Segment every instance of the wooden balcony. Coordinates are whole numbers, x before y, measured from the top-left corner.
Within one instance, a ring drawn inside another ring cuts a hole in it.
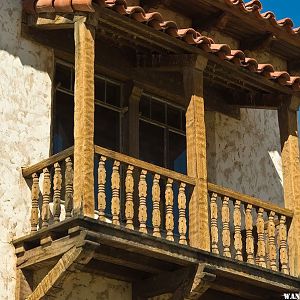
[[[95,164],[94,171],[97,184],[95,186],[95,213],[93,218],[73,214],[73,148],[68,149],[33,166],[23,169],[23,174],[29,185],[32,195],[31,234],[14,241],[18,258],[17,267],[24,278],[47,266],[49,274],[40,282],[26,280],[28,288],[23,289],[18,299],[38,299],[46,295],[54,296],[61,286],[64,271],[76,269],[132,282],[137,299],[145,299],[166,293],[177,294],[180,299],[199,299],[211,299],[222,295],[223,299],[264,299],[263,295],[268,295],[269,299],[280,299],[279,295],[286,291],[297,291],[300,280],[289,276],[288,248],[287,237],[293,215],[291,211],[263,201],[208,183],[208,202],[211,244],[211,252],[189,247],[189,223],[190,219],[189,202],[195,190],[196,180],[192,178],[95,145]],[[253,296],[253,288],[257,289],[259,296]]]

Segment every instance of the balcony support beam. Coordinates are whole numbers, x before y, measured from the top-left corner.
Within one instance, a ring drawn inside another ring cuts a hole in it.
[[[203,79],[203,72],[207,64],[207,59],[199,55],[195,61],[194,67],[190,68],[185,68],[183,73],[185,90],[186,96],[189,100],[186,115],[186,127],[187,149],[187,163],[188,175],[196,179],[196,184],[189,205],[189,233],[190,245],[203,250],[210,251],[209,219],[208,214],[207,185],[206,141],[206,134],[204,114]]]
[[[94,83],[95,38],[95,27],[85,22],[85,19],[81,19],[74,24],[75,52],[75,89],[74,128],[74,215],[82,215],[94,217],[94,176],[93,172],[94,168]]]
[[[299,239],[300,233],[300,170],[299,139],[297,129],[297,111],[300,104],[300,98],[293,96],[289,101],[285,102],[279,110],[279,123],[281,139],[282,149],[283,179],[284,177],[284,194],[285,208],[292,210],[294,214],[291,226],[288,234],[289,258],[290,274],[297,277],[300,277],[300,243]]]

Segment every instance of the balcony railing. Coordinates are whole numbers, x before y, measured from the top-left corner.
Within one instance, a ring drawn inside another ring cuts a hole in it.
[[[292,211],[280,207],[267,202],[209,183],[208,188],[210,201],[211,243],[211,249],[213,253],[243,261],[276,271],[280,271],[285,274],[289,274],[287,233],[293,216]]]
[[[188,202],[195,183],[193,179],[187,176],[101,147],[95,145],[95,165],[94,172],[97,177],[95,181],[95,216],[99,221],[108,222],[118,226],[123,226],[128,229],[135,230],[182,244],[188,244]],[[32,232],[71,217],[73,213],[73,165],[72,160],[74,148],[70,148],[33,166],[23,169],[23,175],[30,183],[32,199],[31,228]]]
[[[195,185],[195,180],[190,177],[95,145],[94,175],[95,179],[95,218],[102,222],[106,222],[132,230],[185,245],[189,244],[188,228],[189,218],[189,201]],[[289,275],[288,248],[287,234],[293,215],[292,211],[280,207],[273,204],[208,183],[211,232],[211,249],[212,253],[256,265]],[[69,148],[33,166],[23,169],[23,175],[28,181],[31,191],[32,200],[31,223],[31,231],[35,232],[73,216],[73,148]]]

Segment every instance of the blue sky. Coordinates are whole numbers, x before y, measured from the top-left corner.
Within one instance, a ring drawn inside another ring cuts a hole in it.
[[[276,15],[277,19],[281,19],[286,17],[290,17],[294,22],[295,27],[300,27],[300,0],[260,0],[263,5],[263,11],[269,11],[267,10],[273,11]]]

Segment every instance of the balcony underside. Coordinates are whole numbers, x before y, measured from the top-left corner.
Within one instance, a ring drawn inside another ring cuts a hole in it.
[[[23,280],[23,287],[28,283],[27,292],[23,289],[24,299],[38,287],[31,285],[30,280],[35,272],[48,266],[48,276],[39,286],[44,285],[42,290],[46,292],[45,296],[55,296],[63,281],[67,278],[66,274],[76,270],[97,274],[116,279],[132,282],[134,294],[137,300],[168,293],[177,299],[213,299],[222,293],[222,299],[281,299],[283,292],[298,291],[300,283],[300,279],[231,259],[222,257],[187,246],[165,240],[85,217],[74,217],[14,241],[17,255],[17,267],[25,276]]]

